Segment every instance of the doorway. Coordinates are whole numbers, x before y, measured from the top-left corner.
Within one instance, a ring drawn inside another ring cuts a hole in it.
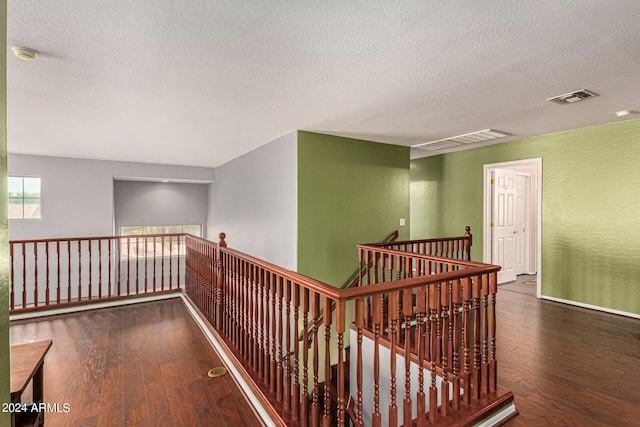
[[[542,158],[524,160],[484,165],[484,213],[483,217],[484,239],[484,262],[502,266],[498,279],[499,284],[515,281],[518,275],[530,275],[537,274],[536,295],[541,297],[541,250]]]

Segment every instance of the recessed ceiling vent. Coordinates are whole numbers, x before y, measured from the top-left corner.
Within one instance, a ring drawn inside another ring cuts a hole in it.
[[[460,146],[475,144],[509,136],[512,134],[492,129],[486,129],[484,130],[465,134],[448,138],[428,142],[415,145],[412,147],[433,151],[443,150]]]
[[[546,100],[552,102],[562,105],[569,104],[577,102],[590,98],[598,96],[598,95],[590,91],[585,89],[581,89],[576,91],[553,97]]]

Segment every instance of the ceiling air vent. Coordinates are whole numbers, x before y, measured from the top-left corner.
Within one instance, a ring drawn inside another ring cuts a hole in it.
[[[510,136],[508,133],[492,129],[486,129],[484,130],[465,134],[448,138],[428,142],[415,145],[412,147],[433,151],[438,151],[461,146],[474,144]]]
[[[598,96],[598,95],[590,91],[585,89],[581,89],[576,91],[553,97],[546,100],[552,102],[562,105],[569,104],[577,102],[590,98]]]

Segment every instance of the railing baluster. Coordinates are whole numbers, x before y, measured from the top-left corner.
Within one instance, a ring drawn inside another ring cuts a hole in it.
[[[250,325],[252,329],[251,335],[252,343],[252,365],[255,370],[259,370],[259,358],[260,360],[259,351],[259,306],[258,301],[259,287],[258,268],[255,264],[251,266],[252,277],[251,298],[250,300],[252,308],[252,319]]]
[[[399,302],[399,296],[398,292],[389,292],[388,311],[387,315],[389,319],[390,331],[390,399],[388,425],[391,427],[398,427],[398,409],[396,401],[396,351],[397,339],[396,335],[397,331],[396,329],[398,317],[398,311],[397,307]]]
[[[405,377],[405,391],[403,413],[403,423],[404,427],[412,427],[412,410],[411,387],[411,374],[410,370],[411,364],[411,359],[409,356],[411,353],[411,323],[413,312],[413,292],[410,288],[403,290],[403,314],[405,325],[404,343]]]
[[[331,427],[331,348],[331,325],[332,321],[331,312],[331,300],[325,296],[323,300],[324,305],[323,310],[324,311],[323,315],[325,338],[324,372],[324,397],[323,420],[323,427]]]
[[[34,252],[34,307],[38,307],[38,283],[39,279],[38,270],[38,242],[34,242],[33,244]]]
[[[489,394],[489,350],[488,345],[489,323],[488,315],[489,297],[489,286],[488,275],[482,275],[481,287],[482,297],[482,323],[483,327],[482,338],[482,363],[481,367],[482,373],[481,380],[482,394]]]
[[[460,408],[460,380],[459,376],[460,372],[459,363],[459,353],[461,337],[460,311],[461,305],[461,283],[459,279],[456,279],[453,283],[452,301],[453,307],[453,336],[452,365],[453,377],[452,386],[453,392],[452,409],[457,412]]]
[[[283,356],[283,297],[282,289],[283,283],[283,278],[277,275],[276,280],[277,311],[278,328],[277,329],[277,347],[276,370],[276,399],[279,403],[283,401],[283,368],[282,364]]]
[[[162,235],[161,240],[161,250],[162,254],[161,261],[161,277],[162,289],[164,292],[165,286],[165,280],[164,276],[165,266],[165,243],[166,237]]]
[[[67,302],[71,302],[72,296],[71,272],[71,242],[72,241],[68,240],[66,241],[67,245],[68,266],[67,277],[68,284],[67,295]]]
[[[463,396],[465,404],[470,405],[471,403],[471,388],[470,343],[471,326],[470,323],[471,319],[470,315],[470,311],[472,296],[472,282],[468,277],[464,277],[462,286],[463,288],[463,310],[462,325],[463,349],[463,358],[464,368],[462,376],[463,378],[464,389]]]
[[[283,397],[284,407],[286,411],[291,411],[291,359],[290,355],[291,349],[291,290],[292,282],[283,278],[285,310],[285,320],[286,330],[285,328],[286,346],[284,352],[285,366],[284,367]]]
[[[363,329],[365,325],[364,300],[365,299],[359,298],[355,300],[355,323],[357,331],[357,349],[356,372],[357,391],[356,404],[356,427],[363,427],[363,348],[362,344],[363,340]]]
[[[143,253],[144,259],[144,286],[145,292],[148,292],[148,244],[148,240],[147,236],[144,236],[144,249]]]
[[[82,240],[79,239],[78,242],[78,301],[82,301]]]
[[[333,302],[337,306],[336,315],[336,329],[338,352],[338,358],[337,373],[338,377],[336,382],[338,390],[337,391],[337,405],[338,427],[344,427],[346,422],[345,413],[346,409],[345,402],[345,372],[344,337],[346,318],[346,305],[344,301],[337,302]],[[324,316],[331,318],[331,316]]]
[[[372,297],[373,314],[372,312],[372,322],[374,338],[373,344],[374,348],[373,374],[374,386],[374,397],[373,395],[374,410],[372,416],[372,427],[381,427],[380,398],[380,333],[382,318],[381,320],[382,300],[380,294],[377,294]]]
[[[46,267],[46,282],[45,303],[48,307],[50,304],[50,265],[49,246],[49,242],[45,242]]]
[[[268,313],[265,312],[265,304],[264,299],[267,294],[265,291],[265,273],[263,269],[259,267],[258,280],[258,289],[259,311],[258,323],[259,329],[259,352],[258,369],[260,377],[265,381],[267,377],[265,367],[267,363],[267,342],[268,322]]]
[[[127,252],[126,256],[127,268],[126,292],[127,295],[131,294],[130,293],[130,267],[131,263],[130,250],[130,238],[128,237],[126,238],[127,244]]]
[[[481,323],[480,302],[482,289],[481,280],[481,276],[476,276],[472,286],[473,294],[474,329],[473,335],[474,349],[474,366],[472,375],[473,379],[473,386],[474,392],[473,397],[478,400],[481,398],[481,358],[480,327]]]
[[[418,356],[418,390],[416,398],[418,425],[421,426],[424,424],[424,420],[426,413],[426,395],[424,391],[424,363],[425,359],[424,330],[424,323],[427,310],[427,290],[423,285],[417,289],[416,296],[416,349]],[[431,361],[434,361],[431,356]]]
[[[497,392],[497,371],[496,348],[496,333],[497,323],[496,300],[496,296],[498,288],[497,279],[497,273],[491,273],[490,276],[491,308],[492,317],[490,315],[491,323],[491,345],[490,368],[491,372],[490,377],[490,392]]]
[[[172,269],[173,263],[173,236],[170,236],[169,239],[169,289],[173,289],[173,267]]]
[[[442,317],[442,328],[443,330],[441,334],[442,340],[442,366],[441,401],[440,414],[444,417],[449,416],[449,392],[448,369],[448,363],[450,339],[449,316],[449,289],[448,291],[449,282],[443,282],[444,289],[441,288],[441,301],[440,301]]]
[[[299,349],[300,345],[298,341],[299,333],[299,317],[300,295],[300,287],[296,282],[291,282],[291,286],[293,287],[293,305],[294,311],[293,315],[294,333],[295,338],[293,344],[294,348],[293,353],[294,360],[293,367],[293,389],[291,401],[292,412],[292,416],[295,421],[298,421],[300,416],[300,394],[299,371]],[[307,343],[303,341],[303,346],[307,346]]]
[[[440,288],[435,286],[431,285],[428,293],[429,299],[429,307],[432,325],[431,332],[431,361],[430,366],[431,384],[429,392],[429,422],[435,425],[438,420],[437,385],[436,387],[436,364],[439,360],[439,354],[438,349],[439,345],[438,340],[438,328],[434,325],[438,325],[438,316],[439,294]]]
[[[102,291],[103,286],[102,277],[102,241],[103,240],[99,239],[97,240],[98,246],[98,265],[99,271],[98,292],[98,299],[102,299]]]
[[[112,263],[111,265],[112,259],[112,249],[111,251],[112,244],[112,240],[107,238],[106,242],[107,242],[108,264],[108,297],[111,298],[112,296]]]
[[[27,283],[26,278],[27,280],[26,271],[26,243],[23,242],[22,245],[23,270],[22,279],[23,283],[22,290],[22,304],[23,308],[27,308]]]
[[[157,289],[157,281],[156,277],[157,269],[157,257],[156,250],[157,242],[157,238],[155,235],[153,238],[153,288],[155,292]]]
[[[312,337],[313,335],[313,368],[314,372],[313,379],[313,401],[311,411],[311,427],[318,427],[320,414],[319,391],[319,354],[318,331],[320,311],[320,295],[316,292],[312,292],[312,308],[313,330]]]
[[[87,242],[89,255],[89,273],[88,294],[88,299],[92,299],[92,263],[93,265],[92,258],[92,240],[88,238]]]
[[[135,273],[136,287],[136,291],[135,293],[136,295],[140,293],[139,286],[139,282],[140,276],[139,272],[140,268],[140,244],[139,239],[137,236],[135,239]]]
[[[276,294],[277,280],[278,280],[274,273],[269,273],[269,280],[270,307],[271,311],[271,331],[270,342],[271,346],[270,359],[270,389],[271,393],[276,394],[277,389],[276,388],[277,381],[276,380],[276,341],[277,337],[276,312],[276,307],[277,303],[276,300],[277,292]]]
[[[303,335],[302,350],[303,354],[302,358],[303,362],[303,378],[301,404],[301,418],[303,427],[308,427],[309,423],[309,402],[310,398],[308,390],[309,390],[308,376],[309,336],[308,338],[309,330],[308,317],[309,309],[309,290],[305,287],[302,291],[302,304],[303,326]]]

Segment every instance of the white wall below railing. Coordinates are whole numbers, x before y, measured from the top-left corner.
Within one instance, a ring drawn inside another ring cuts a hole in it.
[[[374,341],[363,335],[362,348],[363,357],[362,361],[363,371],[363,394],[368,397],[363,400],[363,417],[364,425],[372,425],[372,415],[374,411],[374,402],[371,397],[374,393]],[[380,411],[382,418],[382,425],[389,425],[389,407],[391,399],[390,391],[391,387],[390,365],[391,357],[390,349],[383,345],[379,345],[380,376],[379,380],[380,398]],[[398,419],[400,425],[404,418],[405,372],[405,357],[396,353],[396,404],[398,408]],[[350,331],[350,391],[352,396],[357,397],[357,344],[357,333],[352,324]],[[410,372],[411,384],[410,391],[412,402],[412,419],[417,418],[417,402],[419,365],[412,361],[410,365]],[[431,374],[429,370],[423,369],[424,379],[425,407],[428,412],[430,400],[429,389],[431,382]],[[441,387],[442,379],[436,375],[436,385],[438,392],[438,405],[441,405]],[[452,389],[450,389],[449,400],[453,397]]]

